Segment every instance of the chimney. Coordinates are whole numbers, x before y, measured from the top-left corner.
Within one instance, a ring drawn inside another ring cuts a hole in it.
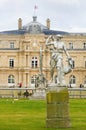
[[[21,30],[22,28],[22,19],[20,17],[18,20],[18,29]]]
[[[50,28],[50,21],[49,17],[46,21],[46,25],[49,30]]]
[[[37,20],[37,16],[33,16],[33,22],[36,22]]]

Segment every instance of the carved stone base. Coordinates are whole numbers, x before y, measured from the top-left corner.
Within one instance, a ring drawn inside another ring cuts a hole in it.
[[[53,86],[49,85],[51,86],[48,85],[47,94],[46,93],[47,103],[47,113],[46,126],[50,128],[64,128],[71,127],[70,119],[69,114],[69,100],[68,89],[64,86],[57,86],[53,84]]]

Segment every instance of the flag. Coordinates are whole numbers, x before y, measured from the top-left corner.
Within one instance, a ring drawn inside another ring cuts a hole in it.
[[[36,5],[35,4],[34,9],[38,9],[38,6]]]

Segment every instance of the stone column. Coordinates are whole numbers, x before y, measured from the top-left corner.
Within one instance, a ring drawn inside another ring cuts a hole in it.
[[[28,87],[28,73],[26,73],[26,87]]]
[[[28,55],[26,55],[26,67],[28,67]]]
[[[68,89],[65,87],[60,87],[62,86],[58,87],[60,86],[50,85],[52,86],[48,86],[47,95],[46,94],[47,102],[47,113],[46,126],[50,128],[64,128],[71,127],[70,119],[69,114],[69,100]]]

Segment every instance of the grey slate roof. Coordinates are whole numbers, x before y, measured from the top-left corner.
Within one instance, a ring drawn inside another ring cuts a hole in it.
[[[5,34],[9,35],[13,34],[18,35],[22,35],[26,33],[33,34],[39,34],[43,33],[47,35],[51,35],[62,34],[62,35],[69,34],[68,32],[62,31],[57,31],[48,29],[47,26],[42,25],[41,23],[37,22],[37,17],[35,16],[33,16],[33,21],[23,26],[22,29],[17,30],[13,30],[0,32],[0,34]]]

